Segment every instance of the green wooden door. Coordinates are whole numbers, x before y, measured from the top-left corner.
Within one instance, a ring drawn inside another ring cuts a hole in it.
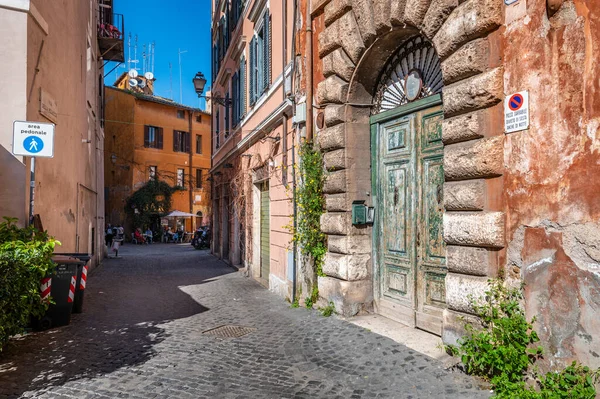
[[[381,313],[405,323],[441,335],[441,318],[445,303],[445,248],[442,234],[443,196],[443,149],[441,137],[443,115],[439,96],[433,96],[372,117],[373,161],[373,181],[377,212],[375,225],[374,258],[377,262],[379,292],[378,307]]]
[[[260,210],[260,251],[261,273],[261,278],[268,281],[270,270],[270,209],[269,186],[269,182],[262,182],[259,187],[261,192],[260,199],[261,203]]]

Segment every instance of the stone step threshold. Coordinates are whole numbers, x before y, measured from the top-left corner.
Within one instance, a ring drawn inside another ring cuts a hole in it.
[[[444,368],[450,368],[457,364],[459,360],[448,355],[443,349],[443,345],[441,337],[413,327],[410,327],[398,322],[377,314],[369,314],[342,319],[372,332],[389,338],[415,351],[442,362]]]

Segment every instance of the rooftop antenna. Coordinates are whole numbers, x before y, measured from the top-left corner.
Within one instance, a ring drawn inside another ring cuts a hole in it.
[[[142,57],[143,58],[142,65],[142,73],[145,73],[146,71],[147,56],[146,51],[146,44],[143,44],[143,48]]]
[[[154,70],[155,54],[155,42],[152,42],[151,60],[151,70],[152,74],[154,74]]]
[[[182,103],[182,71],[181,54],[185,53],[188,51],[186,50],[180,51],[182,50],[178,49],[179,59],[179,73],[180,95],[180,103]]]
[[[139,61],[137,59],[137,48],[138,36],[136,33],[135,37],[134,52],[134,60],[131,61],[135,64],[135,65],[134,69],[138,70],[139,69],[137,65]]]
[[[127,70],[130,70],[131,68],[131,33],[130,31],[128,38],[128,59]]]

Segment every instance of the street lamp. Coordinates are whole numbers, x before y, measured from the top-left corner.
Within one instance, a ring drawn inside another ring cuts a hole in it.
[[[198,72],[192,80],[194,85],[195,90],[199,98],[204,98],[208,101],[211,101],[226,107],[231,107],[232,103],[232,99],[218,96],[203,96],[204,89],[207,81],[202,72]]]

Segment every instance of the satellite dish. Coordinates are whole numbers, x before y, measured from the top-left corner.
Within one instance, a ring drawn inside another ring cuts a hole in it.
[[[146,82],[143,80],[139,80],[138,84],[141,89],[142,87],[142,89],[146,87]]]
[[[131,69],[128,73],[128,74],[130,77],[135,79],[138,75],[138,74],[137,70],[133,69]]]
[[[154,76],[152,72],[146,72],[144,76],[147,80],[153,80]]]
[[[138,81],[135,79],[130,79],[129,82],[130,87],[136,87],[138,85]]]

